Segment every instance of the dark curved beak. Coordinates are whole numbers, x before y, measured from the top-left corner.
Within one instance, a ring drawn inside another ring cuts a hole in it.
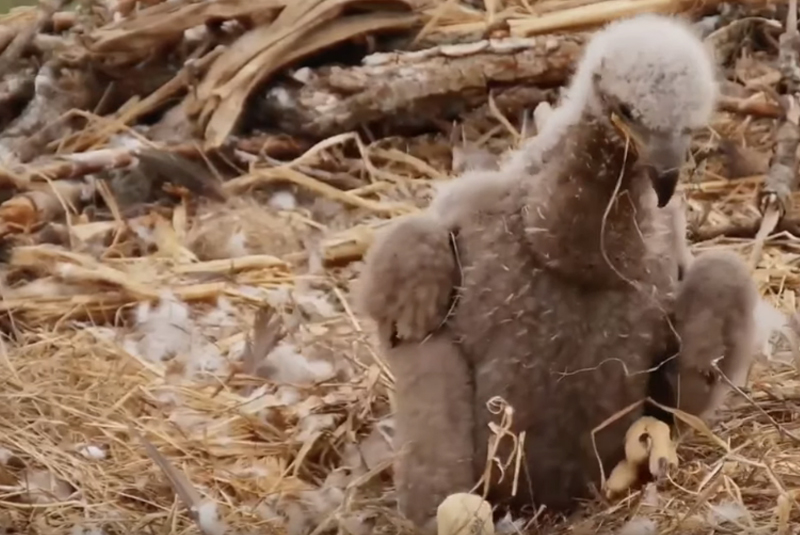
[[[657,206],[661,208],[665,207],[670,201],[676,190],[680,172],[679,168],[674,167],[665,171],[660,171],[653,166],[649,165],[646,168],[647,172],[657,196]]]
[[[662,134],[660,135],[653,135],[648,139],[643,152],[642,162],[657,195],[658,207],[662,208],[667,205],[676,190],[681,168],[686,161],[690,138],[686,135]]]

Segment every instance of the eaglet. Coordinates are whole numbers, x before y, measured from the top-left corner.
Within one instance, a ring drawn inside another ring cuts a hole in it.
[[[613,23],[595,34],[586,47],[564,99],[538,136],[496,171],[479,171],[485,180],[472,180],[441,193],[426,212],[400,220],[378,238],[366,257],[360,283],[361,308],[377,323],[380,343],[396,379],[396,439],[400,453],[395,472],[400,510],[420,527],[429,525],[438,505],[448,494],[470,490],[484,473],[495,416],[486,406],[499,397],[513,408],[512,433],[525,433],[518,475],[513,460],[503,471],[492,469],[489,499],[495,505],[569,511],[600,479],[599,459],[607,474],[623,456],[623,435],[644,409],[633,409],[592,436],[596,426],[650,394],[699,414],[714,402],[719,379],[713,370],[738,370],[750,353],[755,287],[741,261],[730,255],[708,252],[686,265],[675,209],[664,210],[673,197],[692,131],[707,124],[718,93],[712,58],[690,28],[674,18],[647,15]],[[498,462],[506,463],[516,448],[506,437],[496,451]],[[714,315],[703,331],[693,318]],[[703,337],[707,345],[686,343],[686,337]],[[682,396],[683,384],[690,384],[691,397]]]

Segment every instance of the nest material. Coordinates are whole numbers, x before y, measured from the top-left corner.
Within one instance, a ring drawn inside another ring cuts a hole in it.
[[[459,118],[470,146],[486,155],[513,149],[526,133],[519,114],[539,101],[555,101],[592,24],[642,11],[685,11],[694,18],[714,12],[720,2],[642,1],[453,2],[449,1],[307,2],[216,0],[209,2],[120,2],[84,10],[19,8],[0,19],[1,157],[2,307],[0,445],[1,525],[28,533],[306,533],[340,529],[349,533],[400,532],[408,527],[395,515],[391,485],[391,375],[373,342],[371,328],[353,309],[348,291],[375,230],[394,217],[424,208],[437,184],[451,176],[451,119]],[[641,489],[621,501],[589,503],[581,516],[551,527],[540,517],[525,529],[550,533],[707,533],[716,526],[784,533],[799,520],[796,476],[800,445],[793,410],[800,384],[784,349],[757,364],[749,391],[738,394],[714,430],[687,435],[678,450],[681,465],[669,481]],[[725,246],[749,255],[761,222],[755,206],[773,151],[775,127],[785,115],[771,92],[754,89],[781,79],[774,43],[776,4],[754,1],[705,19],[729,82],[710,131],[697,133],[695,170],[685,181],[695,250]],[[796,310],[795,238],[780,234],[767,240],[754,274],[768,302],[787,312]],[[791,206],[777,229],[796,232],[798,216]],[[462,147],[455,166],[471,149]]]

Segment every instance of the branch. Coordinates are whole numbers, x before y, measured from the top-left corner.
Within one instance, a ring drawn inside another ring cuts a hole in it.
[[[726,225],[702,227],[694,231],[690,231],[689,237],[692,242],[702,242],[712,240],[720,237],[746,239],[752,239],[756,237],[762,225],[761,218],[755,218],[740,222]],[[768,236],[784,232],[800,237],[800,219],[792,217],[786,217],[778,221],[774,229],[769,232]]]
[[[289,80],[275,83],[259,101],[254,102],[253,120],[296,135],[323,138],[362,127],[379,125],[391,132],[434,129],[437,124],[463,118],[466,113],[486,103],[490,91],[499,99],[520,89],[535,90],[539,94],[528,94],[526,99],[509,98],[504,114],[516,115],[551,97],[550,92],[567,81],[586,40],[586,34],[484,40],[461,44],[436,46],[422,51],[379,53],[366,57],[361,65],[351,67],[325,66],[315,69],[303,68],[293,72]],[[726,111],[764,117],[781,117],[784,111],[778,106],[754,98],[746,99],[724,97],[719,100],[719,108]]]
[[[89,174],[130,167],[136,164],[143,148],[108,148],[59,156],[32,166],[19,165],[0,168],[0,187],[10,186],[24,190],[29,189],[32,183],[38,181],[61,180],[79,178]],[[231,149],[231,154],[238,150],[250,154],[261,154],[269,157],[285,159],[295,157],[308,148],[306,144],[285,136],[261,136],[233,141],[230,147],[224,147],[208,153],[220,151],[224,153]],[[157,150],[166,154],[172,154],[191,159],[202,159],[207,153],[195,143],[186,143],[158,147]]]

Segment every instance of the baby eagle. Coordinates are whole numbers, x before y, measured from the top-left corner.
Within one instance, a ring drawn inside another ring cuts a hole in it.
[[[755,288],[736,257],[702,255],[688,266],[680,289],[673,215],[663,209],[672,197],[689,145],[691,131],[708,123],[718,93],[712,61],[700,40],[682,22],[666,17],[647,15],[610,24],[596,34],[586,48],[564,100],[541,134],[554,136],[528,148],[533,155],[530,166],[513,157],[496,172],[487,172],[484,191],[473,180],[466,190],[451,189],[447,194],[459,206],[445,206],[439,201],[427,212],[400,220],[378,239],[367,255],[360,285],[362,309],[377,322],[381,345],[396,378],[396,437],[402,452],[396,471],[400,510],[419,526],[428,522],[448,493],[471,490],[486,467],[493,415],[486,405],[499,396],[513,408],[512,433],[525,433],[525,442],[516,449],[510,437],[503,438],[494,454],[489,498],[492,503],[517,508],[542,505],[565,513],[599,481],[599,457],[607,474],[622,457],[624,432],[642,412],[635,409],[592,436],[593,428],[648,395],[650,370],[671,358],[678,339],[685,335],[725,341],[712,348],[696,346],[678,354],[670,386],[694,380],[692,403],[677,401],[698,413],[708,408],[718,369],[746,354],[749,341],[730,332],[749,333]],[[691,327],[694,315],[710,312],[719,315],[702,333]],[[693,305],[695,299],[714,299],[720,306]],[[521,470],[515,471],[512,455],[521,455]]]

